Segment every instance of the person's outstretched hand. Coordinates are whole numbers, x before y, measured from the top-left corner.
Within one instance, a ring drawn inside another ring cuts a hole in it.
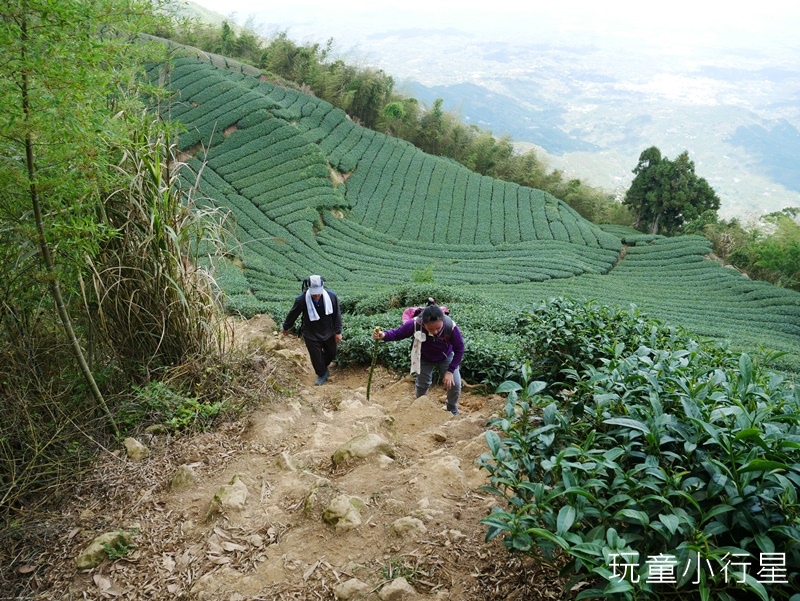
[[[449,372],[446,372],[443,377],[443,383],[446,389],[448,390],[453,386],[454,382],[454,378],[453,373]]]

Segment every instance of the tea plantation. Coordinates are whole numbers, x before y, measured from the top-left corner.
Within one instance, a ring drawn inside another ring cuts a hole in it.
[[[800,366],[800,294],[747,278],[709,258],[711,243],[698,235],[673,238],[645,235],[628,228],[590,224],[559,200],[543,192],[480,176],[449,160],[426,155],[409,144],[358,126],[345,113],[311,96],[270,83],[254,69],[214,57],[175,59],[167,82],[175,94],[168,115],[185,127],[178,139],[186,184],[198,184],[201,201],[230,213],[238,245],[212,264],[230,310],[246,316],[265,311],[281,321],[308,274],[319,273],[339,296],[344,313],[344,339],[337,356],[338,365],[369,365],[374,347],[383,365],[408,370],[408,345],[372,343],[371,328],[397,326],[402,309],[432,296],[448,305],[468,347],[460,369],[465,381],[508,393],[505,411],[488,424],[487,449],[478,462],[490,475],[484,490],[499,502],[484,520],[488,539],[500,536],[513,551],[556,559],[575,598],[800,601],[800,459],[800,392],[794,382]]]
[[[783,352],[777,366],[794,371],[800,367],[800,294],[745,278],[707,258],[711,245],[702,237],[661,238],[618,227],[600,227],[585,220],[564,203],[546,193],[478,175],[452,161],[424,154],[408,143],[353,124],[344,112],[310,95],[270,83],[255,69],[215,56],[176,58],[167,81],[174,94],[168,117],[184,126],[177,143],[187,166],[187,183],[200,176],[199,191],[205,201],[229,211],[236,225],[237,256],[214,266],[230,310],[246,315],[267,311],[280,320],[300,290],[300,280],[315,272],[322,275],[349,312],[341,361],[363,361],[363,349],[347,348],[369,330],[371,325],[394,326],[398,314],[376,315],[407,303],[420,303],[428,293],[453,305],[455,318],[474,347],[492,339],[502,346],[519,346],[512,318],[516,311],[547,298],[562,296],[628,308],[632,303],[657,320],[686,327],[696,335],[727,340],[734,348]],[[501,382],[505,375],[476,372],[464,376]]]

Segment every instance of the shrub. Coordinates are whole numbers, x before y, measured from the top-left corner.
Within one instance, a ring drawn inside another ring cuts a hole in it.
[[[571,371],[579,370],[587,366],[601,366],[607,357],[630,353],[643,344],[658,347],[663,346],[665,336],[675,335],[676,329],[667,327],[643,314],[633,304],[628,310],[602,305],[594,301],[581,303],[565,298],[554,298],[536,305],[522,325],[522,334],[528,348],[528,356],[535,369],[536,377],[546,381],[556,390],[567,385],[563,381]]]
[[[484,519],[488,540],[502,534],[508,549],[563,559],[569,588],[585,586],[576,598],[614,597],[628,599],[711,598],[727,600],[748,598],[787,599],[800,585],[800,506],[796,497],[800,484],[800,395],[793,383],[754,364],[748,355],[738,355],[696,342],[645,319],[650,338],[662,347],[643,345],[633,349],[604,344],[595,349],[590,366],[568,372],[577,385],[558,400],[545,394],[546,383],[533,378],[536,370],[524,366],[520,383],[508,381],[497,390],[509,393],[504,414],[492,420],[486,437],[491,452],[482,456],[479,464],[491,474],[489,490],[507,502]],[[614,337],[598,330],[617,324],[599,325],[594,340]]]
[[[188,397],[174,391],[160,381],[153,381],[146,386],[134,388],[137,395],[120,407],[121,426],[132,428],[142,423],[163,424],[171,430],[182,430],[190,427],[199,430],[206,429],[221,412],[224,404],[220,401],[208,403],[202,401],[195,396]]]

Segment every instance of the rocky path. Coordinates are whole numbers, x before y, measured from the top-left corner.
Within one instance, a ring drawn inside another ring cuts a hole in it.
[[[131,544],[122,558],[84,569],[63,565],[57,583],[40,598],[65,599],[127,598],[224,600],[337,599],[409,600],[414,599],[512,599],[514,590],[522,599],[546,598],[542,579],[520,560],[510,557],[499,542],[484,543],[485,529],[479,522],[497,500],[479,489],[487,477],[474,463],[485,450],[485,423],[503,404],[502,398],[464,395],[459,416],[444,411],[444,389],[435,387],[430,396],[415,399],[413,381],[376,369],[369,402],[366,398],[367,369],[333,370],[329,382],[317,388],[301,341],[274,337],[269,323],[252,323],[255,341],[295,370],[297,388],[223,431],[165,443],[157,437],[145,442],[151,453],[139,462],[112,460],[104,477],[109,482],[134,480],[127,494],[109,491],[108,498],[82,498],[74,509],[76,526],[58,543],[75,555],[102,531],[122,530]]]

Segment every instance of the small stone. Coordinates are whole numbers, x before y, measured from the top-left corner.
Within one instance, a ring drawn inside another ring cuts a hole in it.
[[[370,585],[356,578],[352,578],[334,587],[334,595],[337,601],[348,601],[363,598],[371,589]]]
[[[193,485],[197,479],[196,474],[191,466],[185,464],[178,467],[171,481],[171,489],[178,489]]]
[[[379,596],[382,601],[402,601],[409,599],[416,598],[417,594],[414,588],[405,579],[401,577],[394,580],[382,588],[379,593]]]
[[[128,458],[136,461],[146,459],[149,455],[149,449],[136,439],[128,437],[123,442]]]
[[[107,548],[118,549],[131,545],[131,538],[129,533],[121,531],[114,531],[105,533],[95,538],[85,550],[80,554],[76,560],[76,567],[79,569],[90,569],[98,566],[103,560],[107,558]]]

